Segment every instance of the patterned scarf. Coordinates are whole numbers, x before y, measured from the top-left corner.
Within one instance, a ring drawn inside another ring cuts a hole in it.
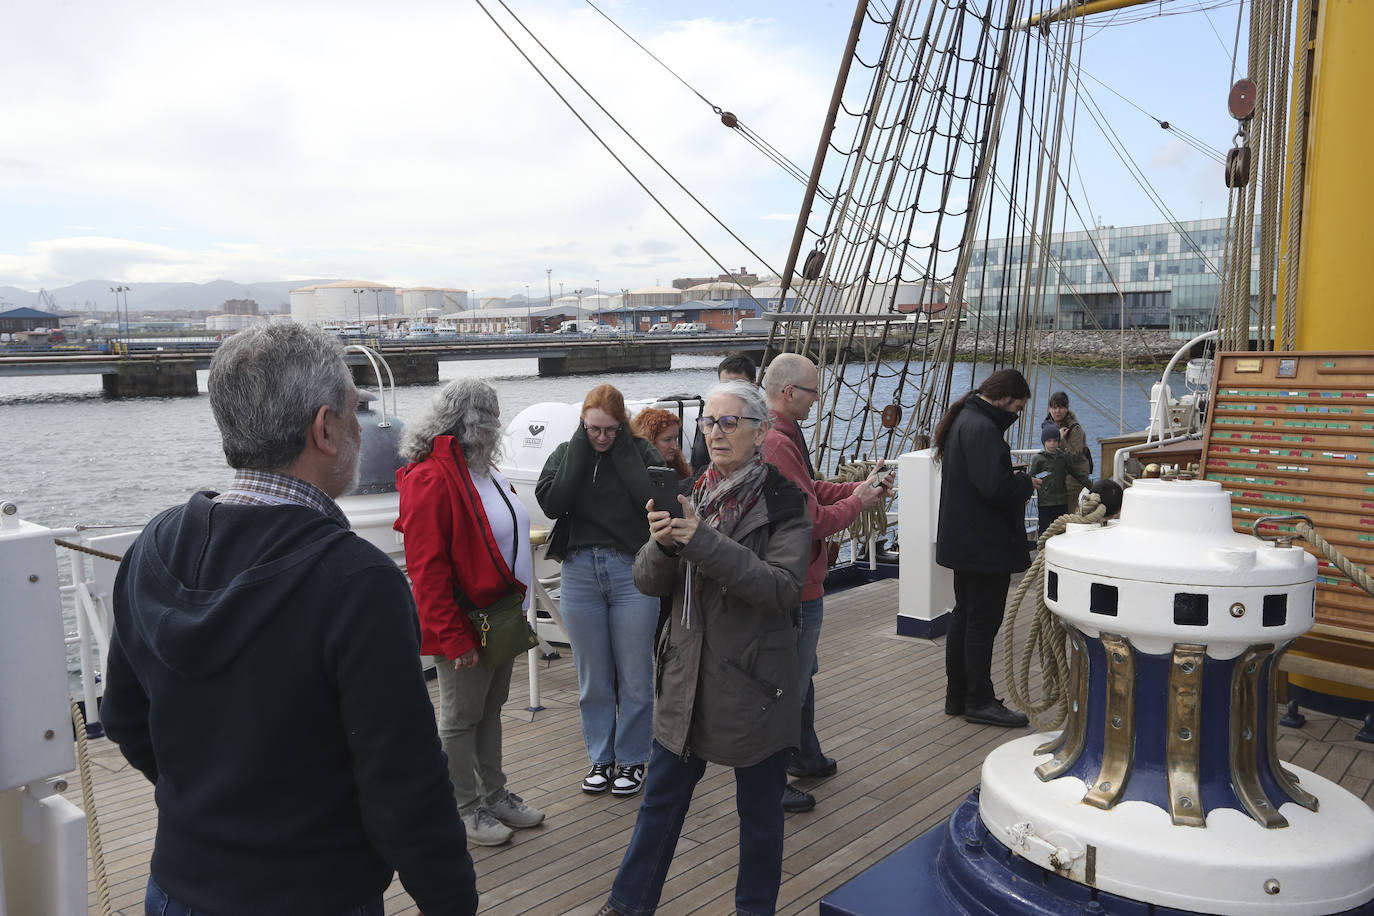
[[[759,452],[755,451],[754,455],[737,469],[729,478],[723,477],[713,464],[702,475],[693,489],[693,501],[702,523],[709,525],[728,537],[732,537],[739,522],[757,503],[767,476],[767,468]]]

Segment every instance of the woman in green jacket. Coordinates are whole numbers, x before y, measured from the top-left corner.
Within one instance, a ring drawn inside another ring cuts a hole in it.
[[[652,712],[652,650],[660,602],[637,591],[633,577],[634,554],[650,537],[643,507],[652,490],[646,467],[664,464],[661,455],[649,443],[632,434],[622,394],[611,385],[599,385],[585,396],[579,428],[549,456],[536,485],[536,497],[546,516],[557,521],[550,557],[562,561],[560,610],[573,652],[579,687],[579,704],[584,740],[591,765],[581,785],[585,793],[630,796],[640,792],[650,751]]]

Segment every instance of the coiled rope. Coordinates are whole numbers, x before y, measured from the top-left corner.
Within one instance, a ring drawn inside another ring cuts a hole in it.
[[[1098,495],[1090,493],[1084,499],[1081,515],[1063,515],[1054,521],[1037,540],[1037,554],[1007,607],[1002,630],[1006,682],[1012,705],[1027,714],[1036,730],[1049,731],[1059,728],[1066,720],[1068,691],[1067,629],[1045,604],[1045,545],[1050,538],[1063,532],[1070,523],[1094,524],[1102,520],[1106,513]],[[1022,649],[1018,667],[1015,655],[1015,627],[1018,614],[1027,592],[1033,583],[1036,589],[1035,610],[1028,637]],[[1038,653],[1042,673],[1041,698],[1038,702],[1030,699],[1030,663]],[[1053,717],[1041,718],[1052,710]]]
[[[864,542],[884,536],[889,526],[888,522],[886,500],[880,500],[872,506],[862,510],[847,531],[848,537]],[[869,478],[877,466],[877,462],[865,460],[840,464],[830,482],[841,483],[863,482]]]
[[[103,846],[95,803],[87,744],[86,722],[85,717],[75,698],[70,698],[72,719],[75,728],[78,768],[93,872],[95,878],[98,910],[101,916],[112,916],[113,910],[103,856]]]

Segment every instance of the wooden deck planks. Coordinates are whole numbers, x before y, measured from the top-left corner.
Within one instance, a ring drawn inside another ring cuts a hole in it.
[[[821,897],[945,818],[977,784],[982,760],[992,748],[1025,732],[976,726],[943,714],[943,642],[895,637],[897,581],[889,580],[828,597],[817,687],[817,727],[827,753],[840,760],[837,776],[801,783],[819,798],[815,812],[789,816],[779,914],[814,913]],[[511,789],[547,813],[545,826],[517,833],[509,847],[473,849],[485,914],[592,915],[606,897],[634,825],[639,800],[584,795],[578,786],[587,765],[577,710],[576,677],[566,648],[561,657],[541,667],[542,712],[529,713],[526,666],[517,664],[504,721],[504,759]],[[712,765],[700,782],[658,910],[666,916],[731,912],[738,841],[732,771]],[[139,916],[156,821],[151,788],[105,740],[90,745],[112,899],[117,913]],[[1309,713],[1303,729],[1279,728],[1280,756],[1336,781],[1374,806],[1374,747],[1355,741],[1351,722]],[[398,881],[386,893],[387,913],[409,916],[418,912]],[[996,680],[1001,681],[1000,647],[994,663]],[[77,779],[68,794],[80,805]],[[92,880],[91,913],[97,912]]]

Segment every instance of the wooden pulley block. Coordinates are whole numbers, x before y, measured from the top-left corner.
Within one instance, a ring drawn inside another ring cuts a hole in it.
[[[897,426],[901,419],[902,413],[901,408],[896,404],[889,404],[882,409],[881,416],[881,422],[883,427],[887,429],[891,429]]]
[[[1233,118],[1243,121],[1248,120],[1253,116],[1257,97],[1257,88],[1255,83],[1247,78],[1242,78],[1235,83],[1228,94],[1228,110]]]
[[[736,115],[728,111],[723,111],[720,116],[721,122],[727,127],[733,129],[738,126],[738,120]]]
[[[808,254],[805,260],[802,272],[804,279],[812,281],[820,279],[824,267],[825,255],[823,250],[817,247]]]
[[[1249,182],[1250,168],[1250,147],[1233,147],[1228,152],[1225,169],[1225,187],[1234,189],[1247,186]]]

